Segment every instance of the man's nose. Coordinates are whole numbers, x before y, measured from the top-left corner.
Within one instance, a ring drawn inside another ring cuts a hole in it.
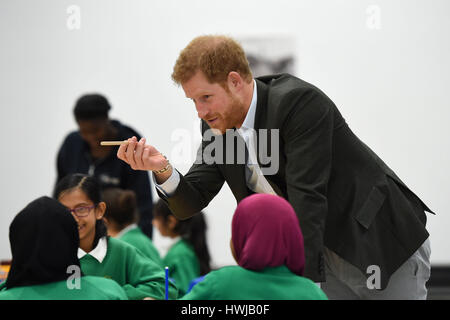
[[[205,106],[200,103],[196,103],[196,108],[198,115],[198,117],[202,119],[207,115],[209,111],[208,110]]]

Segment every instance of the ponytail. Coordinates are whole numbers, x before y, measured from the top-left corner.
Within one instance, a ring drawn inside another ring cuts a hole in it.
[[[193,246],[196,255],[199,261],[200,267],[200,274],[202,275],[206,274],[211,271],[210,262],[210,256],[207,244],[206,232],[207,228],[203,212],[201,212],[186,220],[180,222],[188,222],[189,226],[184,234],[182,232],[181,237]]]

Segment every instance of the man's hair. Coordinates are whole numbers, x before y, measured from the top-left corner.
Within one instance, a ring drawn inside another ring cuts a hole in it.
[[[108,112],[111,108],[111,107],[107,99],[103,96],[99,94],[88,94],[80,97],[77,101],[74,108],[74,115],[76,120],[89,120],[104,119],[108,118]]]
[[[239,43],[233,39],[229,37],[218,35],[206,35],[197,37],[190,42],[186,48],[182,50],[176,62],[172,75],[173,81],[178,84],[182,84],[189,80],[197,71],[201,71],[210,83],[215,83],[224,84],[227,80],[228,74],[233,71],[239,73],[242,78],[247,82],[252,81],[252,75],[247,58],[243,49]]]

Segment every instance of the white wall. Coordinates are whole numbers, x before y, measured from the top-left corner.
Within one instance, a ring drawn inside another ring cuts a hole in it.
[[[269,0],[112,1],[50,0],[33,1],[1,0],[0,5],[0,134],[2,142],[0,177],[1,212],[0,217],[0,258],[10,258],[8,227],[15,214],[34,198],[51,192],[55,177],[55,155],[64,136],[75,127],[71,112],[75,99],[83,93],[95,91],[106,94],[113,106],[111,115],[134,127],[169,156],[179,144],[170,137],[185,130],[185,139],[197,135],[198,122],[193,105],[169,79],[173,65],[180,50],[194,37],[201,34],[222,33],[233,36],[289,35],[296,39],[298,76],[319,87],[333,99],[351,127],[438,215],[429,217],[428,228],[431,234],[433,263],[450,263],[448,229],[450,225],[449,185],[450,181],[449,129],[450,107],[448,92],[450,81],[450,3],[446,0],[406,0],[402,1],[330,0],[313,1]],[[231,214],[237,204],[226,186],[206,210],[208,214],[210,248],[215,266],[234,263],[228,248]],[[67,7],[77,5],[81,11],[81,29],[69,30]],[[189,162],[176,165],[183,173],[189,168]],[[164,244],[156,235],[155,242],[162,248]],[[373,20],[378,11],[380,20]]]

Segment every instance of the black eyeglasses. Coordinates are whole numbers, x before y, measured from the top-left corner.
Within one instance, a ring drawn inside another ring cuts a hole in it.
[[[70,209],[68,210],[76,216],[80,218],[88,216],[90,211],[91,210],[96,206],[94,205],[90,206],[87,206],[79,207],[72,209]]]

